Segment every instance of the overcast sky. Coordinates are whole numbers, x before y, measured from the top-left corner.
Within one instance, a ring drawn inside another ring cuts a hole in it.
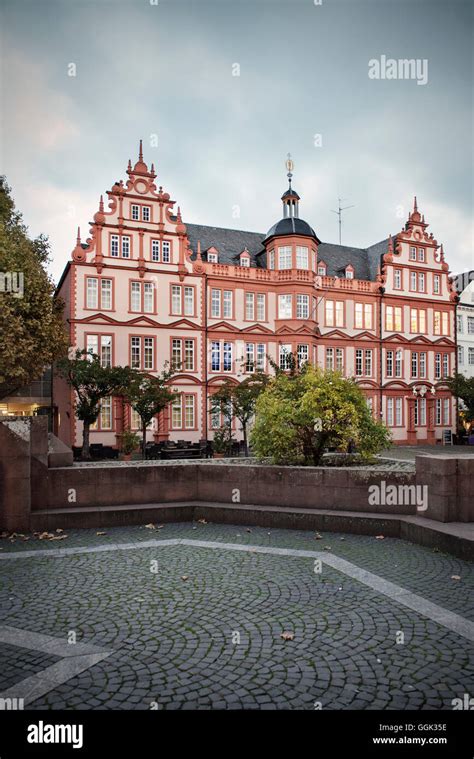
[[[452,272],[473,267],[473,133],[472,2],[461,0],[321,0],[250,0],[124,0],[2,0],[2,167],[32,234],[48,233],[53,248],[52,272],[57,280],[73,248],[78,224],[85,238],[100,195],[125,174],[128,158],[136,161],[139,139],[143,137],[145,160],[155,162],[158,180],[181,207],[184,221],[264,232],[281,216],[280,196],[286,187],[285,155],[291,151],[295,164],[293,184],[301,196],[300,213],[326,242],[338,242],[337,217],[332,213],[341,195],[344,205],[355,205],[344,214],[343,244],[365,247],[401,229],[415,193],[435,236],[443,245]],[[375,80],[368,77],[370,59],[391,58],[428,60],[428,83],[420,86],[415,79]],[[67,76],[72,62],[76,67],[76,77]],[[159,146],[149,146],[156,134]]]

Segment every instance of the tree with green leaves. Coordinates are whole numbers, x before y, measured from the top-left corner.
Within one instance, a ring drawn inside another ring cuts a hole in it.
[[[471,427],[474,421],[474,377],[467,377],[464,375],[459,373],[445,380],[452,394],[461,401],[464,408],[460,409],[460,414],[462,421],[466,422]]]
[[[46,237],[30,238],[20,213],[16,210],[10,189],[4,177],[0,177],[0,335],[0,399],[7,396],[21,387],[39,378],[46,367],[67,351],[67,338],[62,316],[63,304],[53,297],[55,287],[45,268],[49,258],[49,243]]]
[[[256,405],[256,421],[251,436],[252,447],[260,459],[268,457],[276,464],[319,465],[326,448],[333,447],[346,449],[350,442],[354,443],[359,454],[363,457],[367,457],[390,445],[390,434],[384,424],[374,419],[361,389],[353,379],[347,379],[337,372],[324,370],[305,364],[300,370],[290,373],[278,372],[258,397]]]
[[[125,385],[122,390],[124,396],[131,406],[139,416],[141,421],[142,441],[142,450],[143,458],[146,458],[146,437],[147,429],[154,416],[162,411],[176,398],[177,394],[168,385],[174,374],[174,370],[169,370],[166,364],[163,370],[158,376],[150,376],[137,371],[130,370],[130,374]]]
[[[234,418],[238,420],[243,437],[245,455],[248,456],[248,432],[249,424],[255,414],[256,403],[260,394],[269,382],[269,376],[263,372],[257,371],[251,374],[240,383],[236,384],[227,380],[211,398],[211,410],[222,413],[225,419],[227,416],[229,426]]]
[[[77,349],[71,357],[65,357],[57,363],[57,373],[64,378],[74,390],[76,398],[75,413],[78,419],[83,422],[83,440],[81,457],[86,460],[90,460],[90,427],[97,421],[100,411],[100,404],[103,399],[120,393],[129,384],[131,370],[127,367],[108,367],[102,366],[99,356],[89,351]]]

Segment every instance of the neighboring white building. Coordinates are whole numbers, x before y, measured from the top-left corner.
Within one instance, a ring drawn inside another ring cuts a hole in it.
[[[460,294],[460,300],[457,307],[457,350],[458,372],[463,374],[468,377],[474,377],[474,271],[470,271],[458,276],[456,280],[457,287]]]

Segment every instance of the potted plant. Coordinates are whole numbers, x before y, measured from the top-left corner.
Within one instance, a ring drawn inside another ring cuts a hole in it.
[[[213,458],[223,458],[226,452],[228,451],[230,443],[231,435],[229,428],[225,426],[223,426],[214,431],[213,444]]]
[[[131,455],[138,447],[140,441],[138,435],[131,430],[132,429],[126,428],[122,433],[120,437],[121,460],[128,461],[131,459]]]

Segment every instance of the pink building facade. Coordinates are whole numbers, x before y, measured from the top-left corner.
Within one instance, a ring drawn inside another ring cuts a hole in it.
[[[299,216],[300,197],[290,185],[282,197],[283,217],[265,234],[184,223],[179,207],[156,181],[156,172],[143,161],[141,144],[139,158],[133,167],[129,160],[126,182],[115,183],[93,217],[89,238],[82,244],[80,235],[58,286],[58,294],[64,301],[71,346],[93,350],[105,364],[128,365],[152,374],[160,372],[166,362],[181,366],[171,385],[180,394],[176,402],[152,422],[148,440],[210,439],[222,420],[211,413],[210,398],[224,381],[240,382],[254,366],[269,371],[268,355],[283,368],[289,351],[300,360],[339,370],[357,379],[375,416],[384,419],[397,443],[433,443],[455,427],[455,406],[445,381],[455,370],[455,294],[441,245],[435,240],[415,202],[404,228],[395,235],[365,249],[320,242],[313,228]],[[98,422],[90,441],[116,446],[124,427],[139,428],[139,420],[118,397],[105,400]],[[75,419],[73,394],[63,380],[55,378],[54,389],[58,435],[69,445],[81,445],[82,425]]]

